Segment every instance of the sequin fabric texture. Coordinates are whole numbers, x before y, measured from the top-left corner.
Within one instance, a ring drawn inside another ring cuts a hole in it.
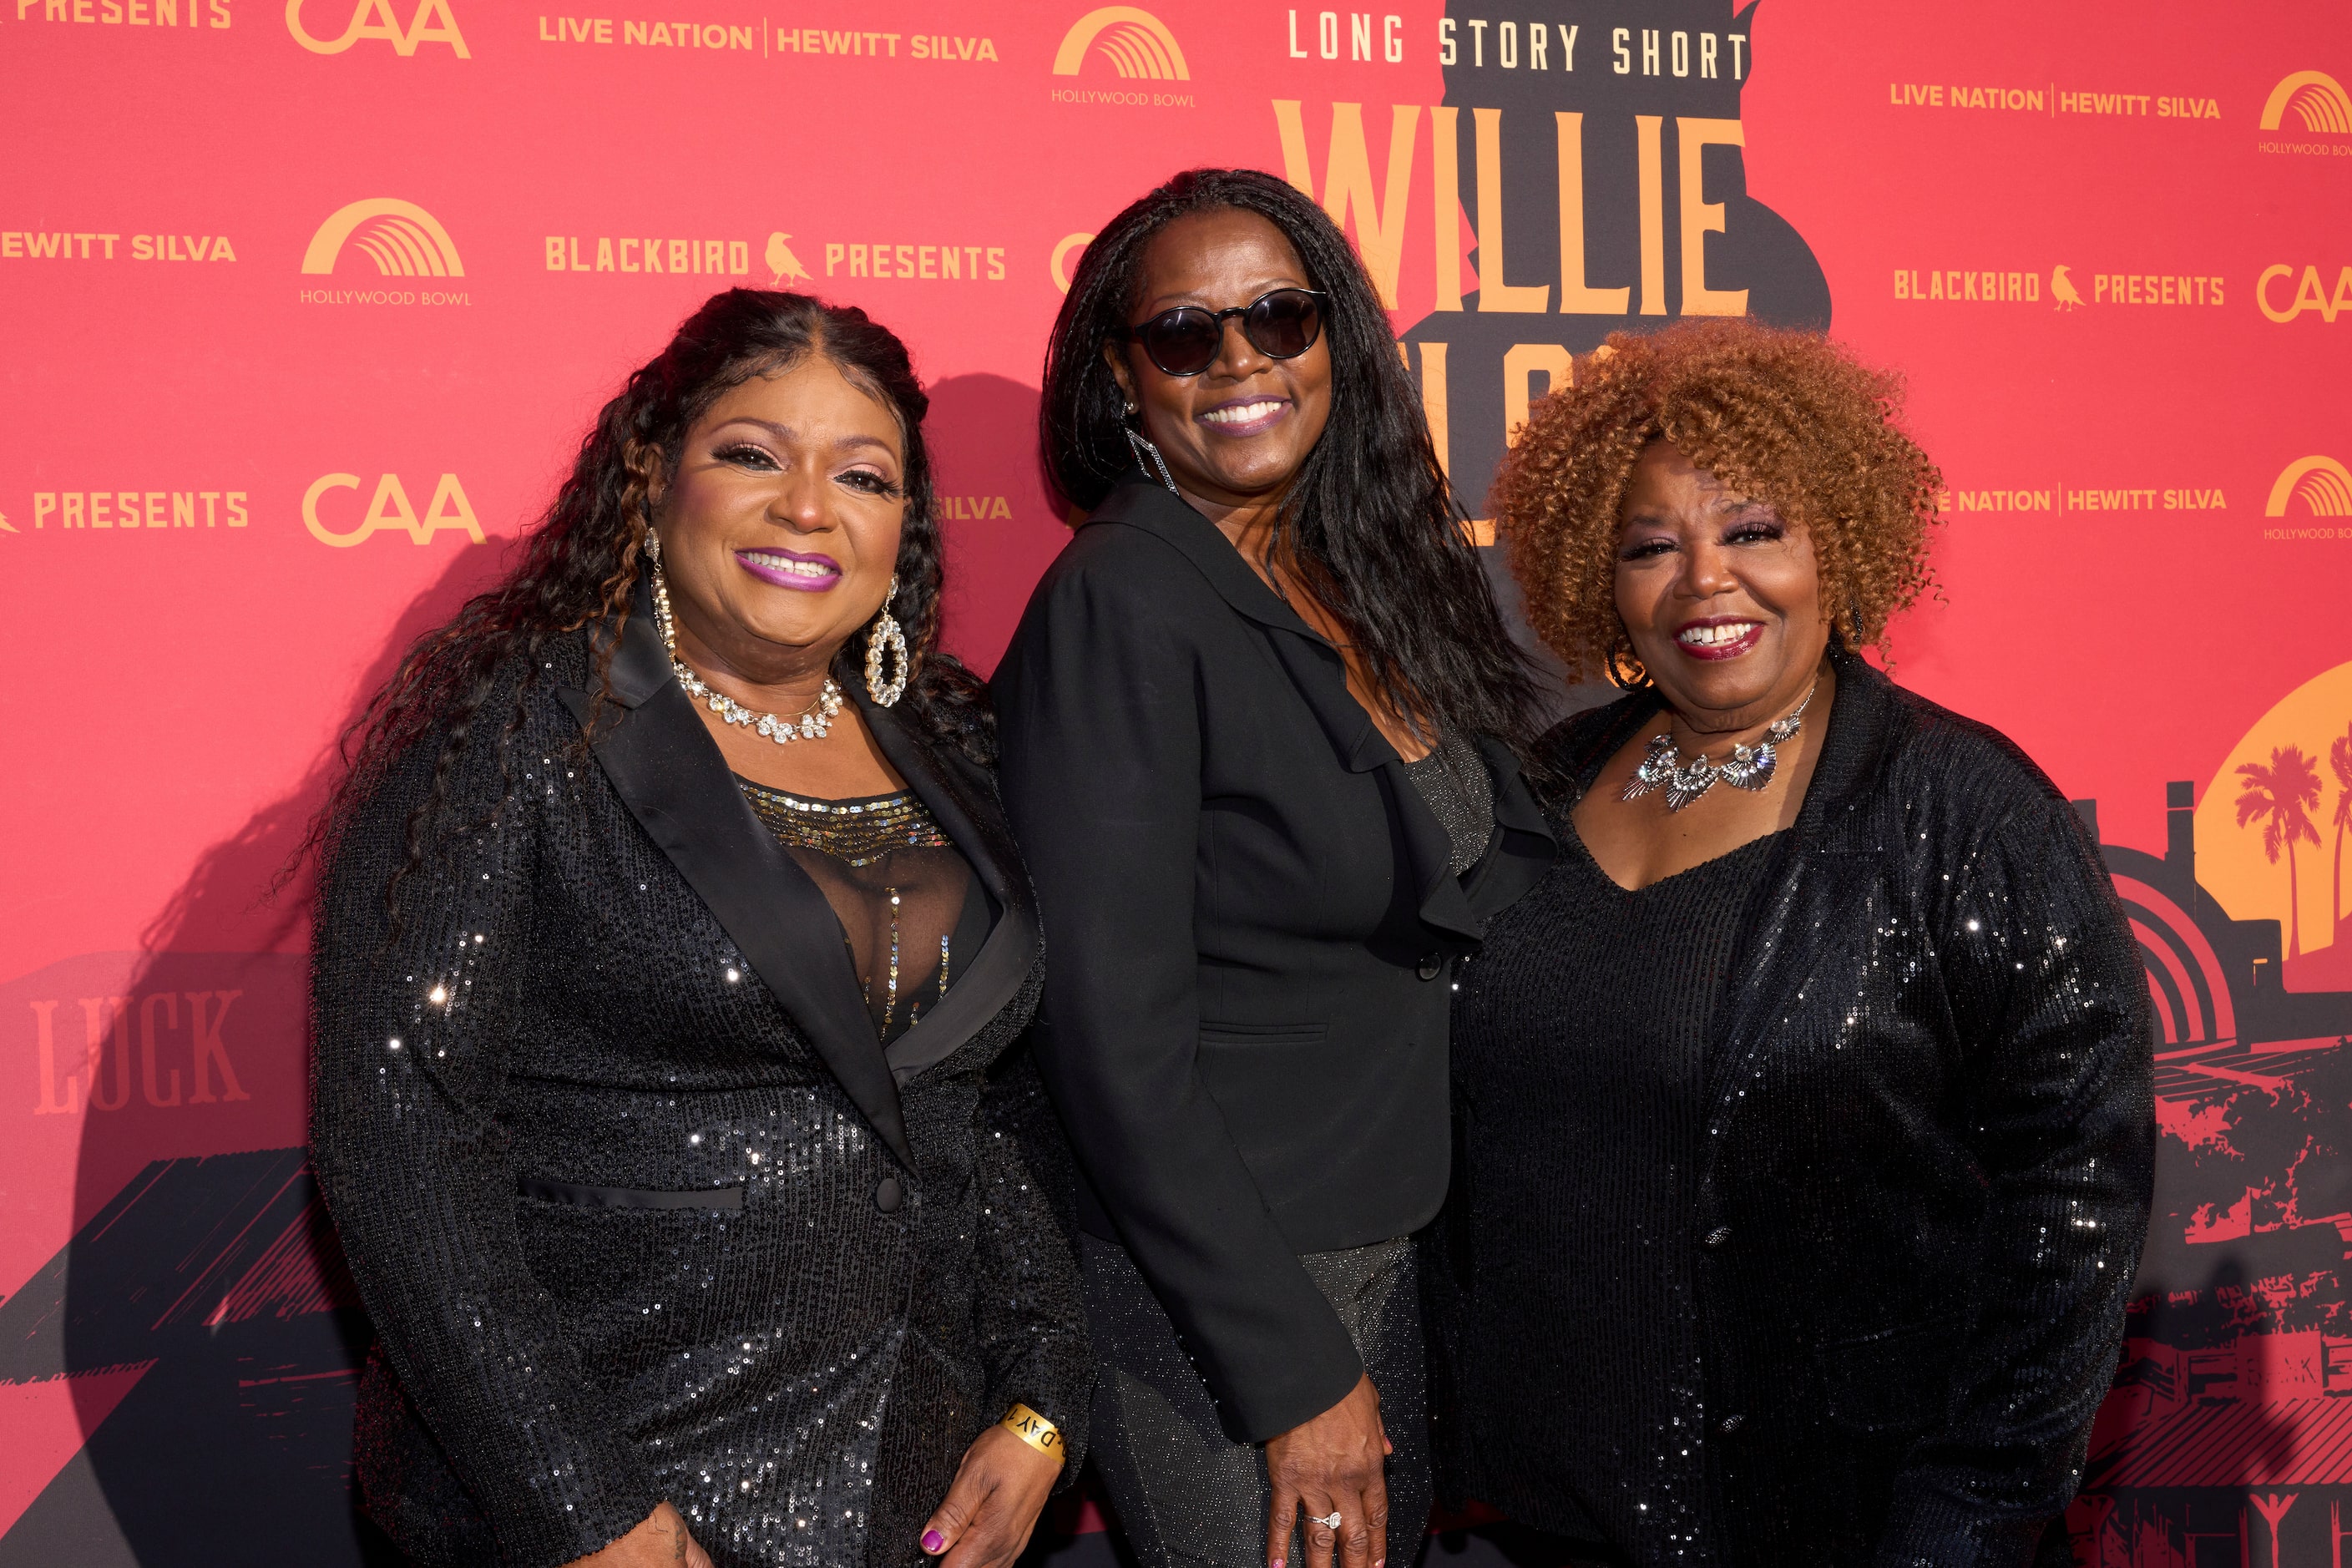
[[[492,745],[469,750],[452,776],[448,818],[462,830],[403,888],[401,929],[388,930],[383,896],[433,761],[421,751],[400,762],[346,830],[321,895],[314,952],[314,1161],[352,1271],[379,1336],[358,1412],[358,1475],[366,1510],[407,1552],[429,1563],[558,1564],[596,1550],[671,1500],[719,1564],[914,1564],[920,1530],[970,1442],[1018,1398],[1082,1443],[1091,1381],[1076,1263],[1056,1204],[1069,1179],[1058,1131],[1020,1037],[1034,1008],[1043,961],[963,1046],[900,1085],[912,1169],[898,1162],[580,743],[580,726],[550,687],[593,685],[584,648],[565,644],[525,704],[505,778]],[[512,710],[512,671],[484,711]]]
[[[1472,868],[1485,852],[1496,827],[1494,784],[1475,747],[1457,732],[1450,732],[1426,755],[1404,765],[1407,776],[1446,832],[1451,847],[1449,868],[1457,876]]]
[[[1685,1237],[1706,1144],[1708,1042],[1747,900],[1775,842],[1768,837],[1634,893],[1618,887],[1594,862],[1562,815],[1560,856],[1549,876],[1490,928],[1491,961],[1469,964],[1455,1005],[1453,1058],[1461,1152],[1453,1202],[1466,1254],[1477,1261],[1445,1316],[1450,1364],[1475,1427],[1464,1454],[1474,1465],[1458,1488],[1509,1516],[1572,1538],[1612,1542],[1641,1563],[1714,1564],[1696,1295],[1696,1254]],[[1559,1205],[1509,1202],[1518,1173],[1535,1167],[1580,1200]],[[1557,1333],[1559,1323],[1609,1324],[1605,1353],[1587,1335]],[[1517,1435],[1511,1443],[1478,1444],[1486,1431]]]
[[[1638,998],[1674,963],[1696,983],[1704,935],[1562,952],[1559,889],[1550,884],[1497,919],[1457,994],[1460,1134],[1449,1206],[1426,1238],[1442,1490],[1456,1498],[1486,1477],[1522,1523],[1590,1541],[1593,1523],[1638,1564],[1691,1561],[1679,1537],[1695,1531],[1704,1559],[1741,1568],[1787,1565],[2070,1563],[2062,1514],[2079,1483],[2090,1426],[2109,1384],[2147,1215],[2154,1142],[2151,1012],[2139,955],[2090,837],[2058,791],[2004,738],[1916,697],[1841,653],[1835,704],[1799,822],[1761,848],[1704,1048],[1696,1163],[1671,1186],[1649,1192],[1554,1150],[1543,1122],[1582,1093],[1628,1111],[1626,1065],[1597,1073],[1580,1047],[1608,1018],[1569,999],[1614,986]],[[1580,1495],[1571,1480],[1596,1434],[1572,1432],[1573,1401],[1615,1374],[1655,1379],[1599,1426],[1622,1434],[1629,1476],[1650,1461],[1642,1411],[1704,1412],[1704,1468],[1688,1531],[1627,1521],[1633,1489]],[[1655,713],[1655,699],[1640,695],[1568,721],[1545,742],[1554,777],[1583,784]],[[1668,1313],[1689,1323],[1696,1393],[1676,1389]],[[1608,1299],[1614,1315],[1561,1329],[1560,1302]],[[1601,971],[1570,982],[1557,972],[1590,961]]]
[[[1091,1430],[1098,1470],[1111,1494],[1128,1543],[1143,1568],[1223,1568],[1263,1563],[1270,1491],[1263,1447],[1234,1443],[1224,1434],[1210,1393],[1187,1357],[1170,1318],[1129,1256],[1115,1243],[1081,1233],[1079,1244],[1094,1337],[1101,1364]],[[1380,1394],[1381,1421],[1394,1446],[1386,1470],[1391,1512],[1387,1560],[1412,1562],[1433,1504],[1425,1414],[1426,1369],[1418,1293],[1417,1256],[1409,1238],[1302,1257],[1299,1262],[1339,1314]],[[1286,1561],[1306,1562],[1298,1531]]]

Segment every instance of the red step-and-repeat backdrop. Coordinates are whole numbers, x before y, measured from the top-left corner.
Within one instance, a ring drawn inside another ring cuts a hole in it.
[[[365,1337],[304,1166],[304,900],[268,893],[331,776],[331,742],[405,644],[494,575],[599,404],[713,289],[784,284],[861,305],[908,339],[931,387],[951,547],[951,643],[985,668],[1066,532],[1038,482],[1033,436],[1042,343],[1076,254],[1112,212],[1180,166],[1247,163],[1285,174],[1342,218],[1385,289],[1452,473],[1475,513],[1513,424],[1603,333],[1709,312],[1819,324],[1911,378],[1911,420],[1949,479],[1937,594],[1896,628],[1897,678],[2013,735],[2096,818],[2164,1018],[2158,1215],[2125,1353],[2069,1525],[2084,1564],[2338,1564],[2352,1525],[2352,935],[2341,867],[2352,814],[2352,21],[2338,0],[1893,7],[1844,0],[1384,0],[1392,12],[1193,0],[1088,8],[1085,0],[713,0],[569,14],[497,0],[0,0],[0,1563],[352,1563],[347,1459],[353,1373]]]

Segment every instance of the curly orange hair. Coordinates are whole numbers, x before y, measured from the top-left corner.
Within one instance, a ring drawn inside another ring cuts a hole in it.
[[[1822,603],[1849,648],[1879,644],[1890,617],[1933,584],[1927,562],[1927,528],[1937,521],[1941,473],[1898,426],[1900,378],[1865,367],[1823,335],[1769,328],[1747,318],[1689,318],[1654,334],[1612,333],[1603,347],[1574,362],[1571,384],[1540,400],[1502,465],[1490,500],[1533,629],[1578,679],[1639,668],[1613,598],[1621,510],[1640,453],[1650,441],[1664,439],[1728,488],[1772,505],[1784,521],[1810,534],[1819,566]]]

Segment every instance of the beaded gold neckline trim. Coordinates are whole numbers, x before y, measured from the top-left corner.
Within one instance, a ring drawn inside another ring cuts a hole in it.
[[[740,779],[737,784],[764,825],[784,844],[812,849],[861,868],[901,849],[952,847],[952,843],[919,800],[910,793],[845,803],[814,801]]]

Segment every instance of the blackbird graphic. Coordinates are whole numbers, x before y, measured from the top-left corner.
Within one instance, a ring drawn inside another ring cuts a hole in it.
[[[786,242],[791,237],[783,232],[772,232],[767,241],[763,258],[772,272],[772,286],[780,286],[788,281],[811,280],[811,276],[802,265]]]
[[[2052,278],[2052,289],[2055,310],[2070,310],[2084,302],[2068,275],[2067,266],[2062,264],[2053,268]]]

